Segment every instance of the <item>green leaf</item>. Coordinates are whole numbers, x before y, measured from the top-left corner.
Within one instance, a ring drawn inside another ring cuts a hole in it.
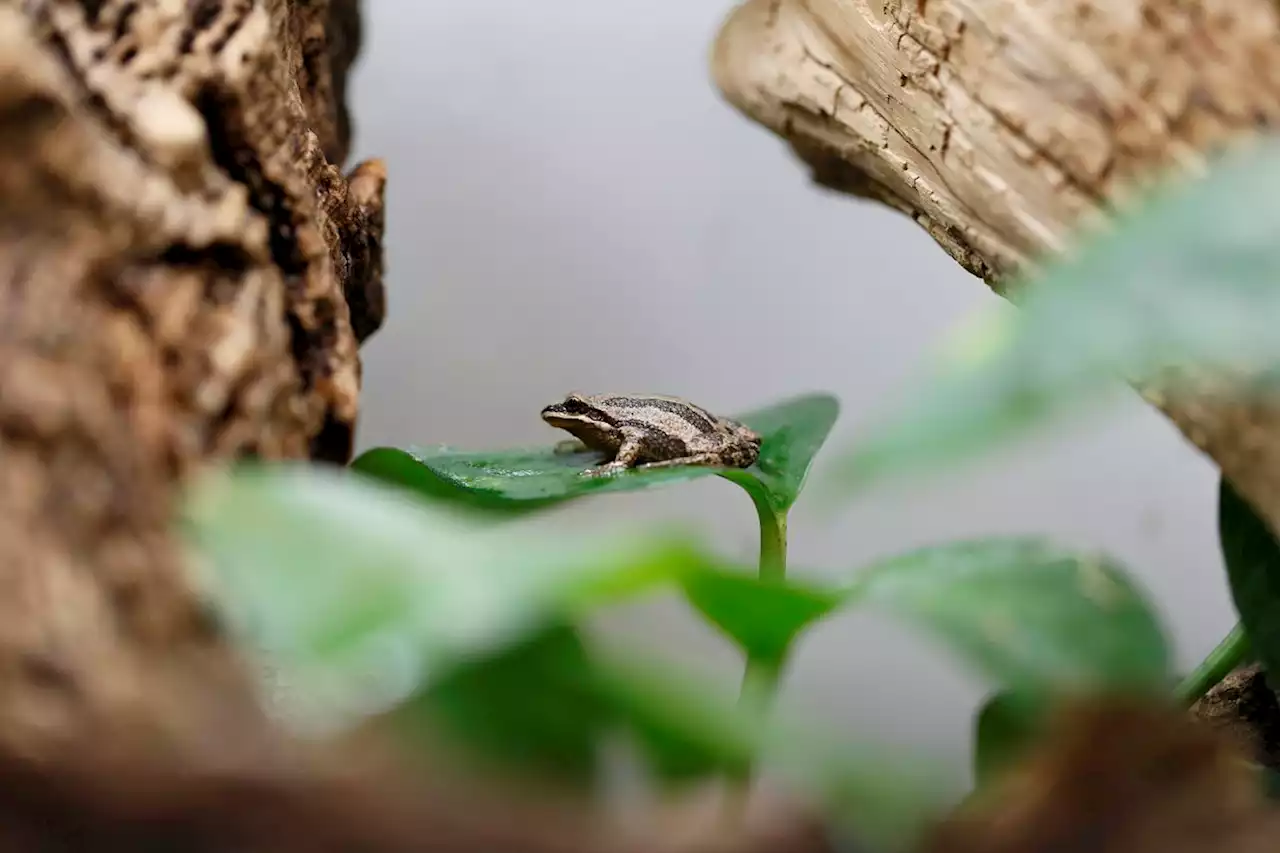
[[[1053,265],[1033,283],[1012,287],[1019,311],[1001,305],[961,331],[940,354],[932,378],[921,385],[896,412],[840,460],[841,488],[862,487],[875,478],[932,468],[999,445],[1113,387],[1114,380],[1145,381],[1159,379],[1166,368],[1182,366],[1270,372],[1280,361],[1280,341],[1272,320],[1280,311],[1280,141],[1268,138],[1216,161],[1206,177],[1191,181],[1177,179]]]
[[[535,510],[596,493],[638,490],[717,474],[736,483],[775,512],[784,512],[797,500],[813,460],[838,416],[838,401],[829,394],[809,394],[736,417],[763,436],[760,458],[750,469],[728,469],[700,466],[632,470],[613,477],[583,478],[582,472],[600,461],[597,453],[556,454],[553,446],[495,451],[463,452],[444,447],[429,449],[374,448],[358,457],[350,467],[364,475],[405,487],[429,498],[492,511],[518,512]]]
[[[1218,516],[1219,540],[1226,567],[1233,602],[1240,617],[1249,650],[1262,664],[1271,681],[1280,670],[1280,544],[1268,526],[1223,477],[1220,483]]]
[[[818,587],[792,582],[765,580],[742,573],[708,569],[690,573],[683,578],[682,585],[686,598],[695,609],[721,630],[753,659],[778,660],[802,630],[830,613],[842,603],[843,597],[837,593]]]
[[[997,684],[1029,695],[1104,688],[1165,690],[1170,679],[1167,643],[1157,618],[1124,572],[1103,556],[1069,552],[1040,540],[1014,537],[960,542],[920,549],[880,561],[858,572],[852,581],[834,587],[810,582],[770,581],[708,565],[680,576],[688,602],[753,658],[775,660],[803,630],[840,609],[861,605],[873,606],[895,614],[942,638],[949,648]]]
[[[938,769],[908,754],[889,755],[860,748],[839,734],[808,724],[791,723],[763,725],[760,718],[724,700],[710,700],[703,686],[665,664],[622,653],[583,655],[565,644],[544,644],[535,659],[521,654],[519,660],[535,665],[533,675],[521,672],[510,657],[494,672],[486,659],[470,661],[462,669],[468,682],[483,682],[488,700],[458,704],[453,731],[486,750],[490,759],[545,774],[557,758],[540,735],[580,762],[574,769],[586,771],[589,737],[626,735],[658,779],[676,784],[702,781],[737,772],[764,756],[772,774],[814,798],[836,822],[847,821],[865,839],[900,844],[940,811],[943,799],[934,781]],[[418,716],[426,706],[415,700],[394,713],[403,726],[435,723],[437,716]],[[527,702],[546,712],[531,719],[520,714]],[[537,689],[538,696],[517,702],[522,691]],[[517,707],[497,707],[507,701]],[[589,734],[579,740],[574,732]]]
[[[520,771],[585,786],[595,781],[599,762],[598,743],[613,721],[612,709],[597,690],[592,664],[577,630],[559,624],[511,646],[460,665],[385,716],[388,724],[410,737],[433,736],[427,747],[438,750],[441,743],[451,746],[466,745],[471,754]]]
[[[273,471],[251,469],[204,484],[189,507],[188,528],[196,545],[215,568],[227,616],[276,662],[289,689],[281,699],[299,722],[326,729],[391,707],[417,688],[422,679],[437,678],[462,657],[494,652],[559,618],[668,583],[713,561],[685,537],[667,533],[586,536],[570,541],[561,536],[487,526],[432,507],[394,489],[336,471],[284,466]]]
[[[854,750],[838,738],[819,737],[812,727],[761,727],[758,716],[702,698],[665,668],[630,666],[616,656],[578,655],[574,643],[533,639],[598,605],[677,583],[731,635],[752,646],[774,647],[838,606],[868,601],[932,628],[1004,687],[1046,693],[1072,686],[1164,684],[1165,650],[1156,622],[1118,571],[1099,559],[1082,559],[1035,542],[1000,540],[925,549],[880,563],[842,587],[794,585],[793,589],[730,572],[679,536],[664,535],[563,538],[463,518],[371,481],[321,469],[248,470],[206,483],[190,506],[189,529],[217,570],[227,608],[285,677],[290,693],[281,709],[292,718],[331,730],[403,707],[439,688],[425,707],[437,722],[471,725],[468,741],[529,766],[544,767],[562,754],[584,775],[590,771],[589,748],[571,734],[613,723],[631,732],[662,774],[679,776],[755,763],[781,771],[842,802],[857,819],[900,833],[925,801],[926,782],[879,760],[854,761]],[[534,686],[553,695],[539,696],[529,717],[494,712],[486,724],[482,711],[504,702],[503,713]]]
[[[1280,800],[1280,772],[1273,768],[1262,766],[1258,766],[1260,781],[1266,798],[1271,801],[1276,801]]]
[[[1022,696],[1008,691],[1002,691],[993,696],[983,705],[976,717],[974,755],[974,775],[980,788],[1016,761],[1035,740],[1040,733],[1044,710],[1043,703],[1035,697]]]
[[[602,684],[651,756],[659,755],[658,770],[668,777],[695,778],[698,772],[734,773],[749,764],[761,767],[767,776],[788,783],[815,798],[815,803],[834,823],[849,826],[866,842],[898,849],[932,817],[937,817],[944,796],[937,783],[939,767],[909,749],[880,750],[859,745],[823,724],[787,716],[768,724],[747,708],[707,700],[701,684],[670,666],[632,656],[616,655],[598,669]]]
[[[1019,693],[1042,694],[1115,688],[1127,690],[1164,689],[1170,676],[1167,645],[1161,626],[1139,592],[1119,568],[1100,556],[1072,554],[1035,539],[994,538],[921,549],[880,562],[861,574],[846,590],[848,597],[899,615],[942,638],[951,650],[1001,686]]]
[[[813,461],[826,440],[839,414],[839,405],[836,397],[826,394],[811,394],[790,399],[776,405],[742,415],[739,420],[763,436],[760,458],[750,469],[725,471],[721,474],[751,492],[762,486],[768,503],[776,514],[786,512],[794,504],[802,490]]]
[[[385,486],[321,469],[283,467],[272,470],[252,469],[202,483],[188,507],[187,528],[202,555],[219,571],[213,579],[232,621],[285,679],[286,693],[278,707],[286,721],[326,733],[378,717],[412,727],[415,711],[426,728],[457,734],[491,760],[542,773],[558,759],[570,762],[561,778],[583,781],[595,764],[591,739],[617,726],[630,733],[661,776],[682,778],[745,765],[762,755],[772,756],[768,766],[849,818],[866,836],[901,839],[936,805],[930,769],[902,772],[901,755],[894,764],[808,726],[765,725],[754,715],[704,696],[705,690],[664,666],[611,654],[588,653],[562,626],[586,609],[717,567],[681,538],[661,535],[597,538],[581,543],[468,521]]]
[[[609,702],[617,718],[621,719],[649,762],[650,769],[664,780],[686,782],[735,772],[746,766],[767,747],[771,736],[777,736],[728,703],[708,701],[703,690],[688,679],[637,657],[617,654],[598,666],[595,675],[600,696]]]
[[[694,691],[673,685],[670,677],[587,652],[579,632],[566,626],[556,626],[494,654],[465,661],[388,715],[389,722],[412,737],[424,734],[467,745],[472,755],[508,769],[583,786],[597,780],[600,740],[620,731],[630,734],[657,775],[670,783],[704,779],[743,767],[763,742],[764,733],[752,729],[731,710],[693,699]]]

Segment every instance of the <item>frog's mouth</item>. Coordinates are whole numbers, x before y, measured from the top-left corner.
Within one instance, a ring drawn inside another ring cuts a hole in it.
[[[542,412],[543,420],[553,427],[564,430],[590,448],[596,448],[617,445],[613,438],[614,428],[610,425],[611,421],[605,414],[587,409],[580,414],[564,404],[557,404],[546,407]]]
[[[590,424],[607,423],[613,426],[613,419],[602,412],[595,410],[585,402],[575,397],[571,397],[562,402],[546,406],[541,413],[542,418],[553,426],[563,428],[573,424]]]
[[[597,421],[586,415],[574,415],[566,412],[558,405],[545,408],[542,412],[542,419],[552,426],[574,432],[585,427],[597,426]]]
[[[566,408],[564,403],[556,403],[545,407],[541,411],[541,417],[546,421],[569,419],[574,419],[574,417]],[[581,414],[575,419],[582,420]]]

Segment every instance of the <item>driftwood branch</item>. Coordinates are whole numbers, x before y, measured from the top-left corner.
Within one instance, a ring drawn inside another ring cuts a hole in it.
[[[1038,260],[1063,250],[1076,229],[1103,226],[1109,210],[1124,203],[1138,187],[1170,169],[1199,170],[1212,152],[1280,121],[1280,12],[1273,0],[1049,0],[747,0],[725,21],[712,58],[715,78],[727,98],[748,116],[781,135],[824,185],[885,203],[913,218],[964,267],[999,290],[1013,274],[1031,271]],[[1241,404],[1208,396],[1167,398],[1155,389],[1142,390],[1216,464],[1275,530],[1280,530],[1280,409],[1272,402]]]

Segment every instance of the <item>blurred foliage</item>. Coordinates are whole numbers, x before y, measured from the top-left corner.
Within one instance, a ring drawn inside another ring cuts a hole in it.
[[[1018,310],[1001,303],[979,313],[940,349],[931,372],[890,415],[833,463],[833,488],[846,495],[877,480],[914,471],[929,471],[1006,443],[1096,398],[1122,378],[1139,384],[1171,381],[1170,371],[1188,367],[1258,379],[1237,389],[1246,394],[1272,387],[1270,375],[1280,361],[1280,335],[1275,334],[1275,319],[1280,313],[1280,219],[1273,214],[1280,185],[1280,140],[1268,138],[1247,143],[1219,159],[1203,177],[1161,184],[1105,231],[1074,247],[1031,282],[1014,282],[1007,287]]]
[[[1241,663],[1247,652],[1255,656],[1268,672],[1280,672],[1280,544],[1274,534],[1226,479],[1222,477],[1219,492],[1218,521],[1219,538],[1233,601],[1240,616],[1242,631],[1235,632],[1219,655],[1227,659],[1218,666],[1219,678]],[[1217,679],[1203,688],[1210,688]]]

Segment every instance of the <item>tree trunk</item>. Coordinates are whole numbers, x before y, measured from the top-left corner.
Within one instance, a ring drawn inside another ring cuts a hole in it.
[[[365,162],[346,178],[338,171],[351,135],[342,93],[360,38],[355,0],[203,0],[139,3],[128,0],[0,1],[0,748],[33,757],[50,756],[98,729],[146,731],[148,743],[166,749],[233,749],[240,734],[265,733],[248,679],[199,592],[172,531],[179,488],[207,463],[238,457],[348,459],[357,412],[360,372],[357,344],[381,323],[382,165]]]
[[[1031,271],[1037,260],[1061,251],[1077,228],[1096,227],[1141,184],[1170,169],[1197,170],[1211,152],[1280,120],[1280,14],[1271,0],[747,0],[725,21],[713,55],[714,76],[728,99],[747,115],[781,135],[825,186],[885,203],[915,219],[962,266],[998,289],[1013,275]],[[1144,389],[1144,396],[1164,411],[1188,439],[1210,456],[1274,529],[1280,531],[1280,410],[1274,402],[1245,405],[1205,397],[1169,399],[1154,389]]]

